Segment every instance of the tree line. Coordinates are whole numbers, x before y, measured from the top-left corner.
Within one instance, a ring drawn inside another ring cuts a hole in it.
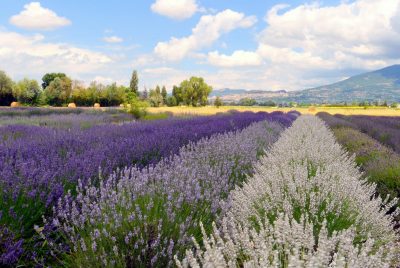
[[[185,105],[196,106],[203,106],[207,104],[208,97],[213,89],[200,77],[191,77],[190,79],[182,81],[178,86],[173,86],[171,94],[168,94],[165,86],[157,86],[153,89],[139,91],[139,78],[136,69],[132,74],[128,87],[114,83],[106,85],[95,81],[86,86],[80,81],[73,80],[64,73],[48,73],[43,76],[41,86],[36,80],[25,78],[16,82],[11,79],[4,71],[0,71],[0,106],[9,106],[12,102],[16,101],[24,105],[35,106],[41,106],[45,105],[56,106],[65,106],[69,103],[73,102],[78,106],[93,106],[96,102],[103,106],[116,106],[137,101],[142,101],[153,107]]]
[[[151,88],[147,96],[147,90],[145,90],[144,99],[148,99],[151,106],[158,107],[163,105],[172,106],[184,105],[197,107],[198,106],[203,106],[207,105],[208,97],[212,90],[212,87],[205,82],[203,78],[199,77],[192,77],[188,80],[185,80],[181,82],[179,86],[173,86],[171,95],[168,95],[164,85],[160,90],[160,86],[156,86],[155,90]]]

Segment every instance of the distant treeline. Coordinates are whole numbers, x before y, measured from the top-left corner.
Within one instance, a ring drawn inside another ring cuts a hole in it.
[[[252,98],[243,98],[236,102],[231,102],[225,103],[234,106],[256,106],[279,107],[306,107],[313,106],[336,107],[391,107],[396,108],[400,105],[396,102],[389,103],[386,101],[372,101],[350,102],[328,103],[299,103],[291,101],[290,102],[276,101],[271,100],[259,101]]]
[[[152,89],[145,88],[140,92],[138,87],[139,79],[137,71],[133,71],[131,77],[129,86],[118,85],[114,83],[106,85],[95,81],[86,86],[80,81],[73,80],[64,73],[48,73],[43,76],[40,84],[35,80],[25,78],[19,81],[14,81],[4,72],[0,70],[0,106],[9,106],[13,102],[17,102],[23,105],[30,106],[65,106],[69,103],[74,103],[78,106],[93,106],[96,102],[103,107],[112,106],[118,106],[121,104],[132,103],[132,97],[143,102],[148,106],[156,107],[185,105],[190,106],[204,106],[208,104],[213,104],[218,107],[224,105],[222,98],[218,97],[212,101],[207,100],[212,88],[200,77],[193,77],[183,81],[178,85],[173,86],[169,95],[165,86],[157,86]],[[289,107],[309,106],[342,107],[354,106],[367,107],[371,106],[392,107],[398,107],[398,103],[394,102],[390,103],[384,100],[380,101],[344,102],[336,103],[298,103],[291,101],[277,101],[273,99],[260,101],[252,98],[244,98],[236,102],[230,102],[224,103],[229,105],[250,106]]]
[[[178,86],[173,86],[172,94],[168,94],[165,86],[157,86],[153,89],[139,91],[138,85],[139,80],[137,71],[133,71],[130,82],[128,87],[114,83],[107,85],[94,81],[89,86],[85,86],[82,82],[73,80],[64,73],[48,73],[43,76],[41,86],[36,80],[25,78],[19,81],[14,81],[4,72],[0,70],[0,106],[8,106],[13,102],[17,102],[23,105],[32,106],[42,106],[46,105],[55,106],[65,106],[69,103],[74,103],[78,106],[93,106],[96,102],[102,106],[117,106],[124,103],[131,102],[133,97],[146,102],[151,106],[157,107],[166,105],[171,106],[183,105],[198,106],[203,106],[208,104],[208,97],[213,89],[200,77],[191,77],[190,79],[182,81]]]

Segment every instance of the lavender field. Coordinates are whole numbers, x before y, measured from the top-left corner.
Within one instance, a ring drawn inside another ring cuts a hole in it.
[[[333,129],[328,129],[323,121],[314,116],[302,116],[297,112],[234,112],[205,117],[173,118],[151,121],[137,121],[125,113],[107,112],[52,113],[34,114],[22,111],[0,116],[0,266],[57,267],[322,267],[396,267],[399,259],[399,237],[396,230],[398,185],[395,179],[390,182],[377,178],[368,182],[356,164],[372,175],[378,162],[367,165],[348,153],[353,151],[335,130],[344,128],[359,129],[354,121],[332,116],[320,115]],[[390,159],[400,159],[393,150]],[[379,155],[384,159],[390,150]]]
[[[127,121],[127,115],[119,116],[117,124],[111,114],[55,114],[39,115],[9,115],[1,117],[0,122],[8,123],[15,118],[14,124],[4,124],[0,128],[0,160],[1,213],[0,222],[3,234],[0,240],[1,246],[1,263],[11,265],[17,264],[21,258],[27,261],[37,262],[36,253],[32,248],[36,246],[34,239],[35,234],[34,225],[43,225],[42,215],[51,215],[52,208],[62,196],[72,191],[71,200],[80,195],[76,191],[76,186],[85,187],[89,185],[99,187],[111,176],[124,177],[128,167],[144,173],[155,169],[158,162],[164,162],[175,155],[181,155],[183,150],[190,151],[197,141],[207,140],[218,134],[238,132],[257,122],[271,122],[272,137],[266,142],[271,143],[283,127],[288,127],[296,117],[296,113],[287,114],[279,113],[234,113],[210,117],[199,117],[184,119],[174,119],[146,122]],[[258,144],[254,156],[261,154],[264,143]],[[244,174],[246,170],[237,170],[238,173]],[[238,159],[232,159],[236,165]],[[37,121],[43,122],[38,126]],[[139,175],[143,179],[145,175]]]

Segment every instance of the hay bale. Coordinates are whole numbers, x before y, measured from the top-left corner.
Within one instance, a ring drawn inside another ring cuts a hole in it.
[[[314,112],[312,113],[316,112],[316,108],[313,106],[312,106],[308,108],[308,112]]]
[[[98,103],[95,103],[94,106],[94,108],[100,108],[102,106]]]
[[[69,103],[68,106],[68,108],[76,108],[77,107],[75,103]]]
[[[22,105],[18,102],[15,102],[15,101],[11,103],[10,106],[11,107],[19,107]]]

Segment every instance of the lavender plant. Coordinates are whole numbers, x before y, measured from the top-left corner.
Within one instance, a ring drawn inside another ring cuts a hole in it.
[[[21,117],[40,116],[57,115],[80,114],[80,115],[85,114],[104,114],[104,113],[117,115],[126,114],[123,110],[113,107],[104,107],[99,110],[93,110],[93,108],[76,108],[72,109],[52,107],[48,108],[44,107],[22,107],[14,108],[4,107],[0,107],[0,117]]]
[[[174,254],[182,255],[191,244],[191,236],[201,238],[201,229],[197,222],[201,221],[211,229],[211,223],[220,212],[223,204],[221,200],[225,199],[229,191],[242,182],[245,176],[252,173],[253,165],[263,150],[276,140],[283,127],[278,123],[265,121],[254,124],[243,130],[222,134],[218,134],[210,138],[204,138],[196,143],[191,143],[180,149],[179,154],[166,158],[154,166],[141,170],[136,167],[124,168],[121,173],[116,173],[100,183],[100,187],[79,185],[77,189],[77,198],[71,202],[71,193],[59,200],[58,204],[54,209],[54,218],[49,222],[61,232],[69,243],[71,252],[67,261],[71,266],[87,266],[91,267],[95,264],[120,267],[145,266],[172,266]]]
[[[243,266],[253,267],[259,265],[265,267],[314,267],[318,266],[341,267],[388,267],[398,262],[398,237],[393,230],[393,218],[398,212],[387,214],[388,210],[396,203],[396,199],[389,202],[378,197],[374,197],[375,185],[366,183],[351,157],[337,144],[332,134],[318,118],[311,116],[301,116],[281,137],[255,167],[255,174],[244,183],[243,187],[239,187],[232,191],[225,206],[225,213],[220,230],[215,230],[210,238],[203,232],[205,250],[198,246],[196,252],[188,251],[182,263],[178,261],[177,265],[198,267],[198,264],[223,267]]]
[[[10,265],[10,266],[14,264],[18,261],[19,256],[23,253],[23,241],[22,239],[15,241],[16,240],[13,233],[7,227],[3,226],[0,225],[0,264],[3,266]]]
[[[286,214],[279,214],[273,224],[265,224],[260,221],[257,230],[244,225],[236,224],[234,219],[224,218],[219,231],[214,223],[211,236],[202,228],[204,249],[194,240],[196,251],[187,251],[186,256],[181,262],[176,258],[177,267],[266,267],[306,267],[310,268],[319,267],[353,267],[357,268],[393,267],[393,262],[398,256],[393,249],[397,246],[395,242],[389,242],[376,248],[376,241],[369,237],[363,243],[355,248],[354,243],[358,231],[353,226],[345,230],[335,232],[330,235],[325,221],[321,226],[316,226],[306,218],[301,218],[299,222]],[[315,242],[314,232],[316,228],[320,229],[318,236],[318,246]]]
[[[358,127],[357,128],[361,131],[369,135],[382,143],[390,147],[398,153],[400,152],[400,117],[378,116],[369,116],[355,115],[351,116],[335,115],[335,117],[343,119]]]
[[[21,116],[0,116],[0,126],[15,125],[31,125],[65,129],[78,128],[88,128],[92,127],[96,125],[105,124],[111,124],[113,123],[118,124],[135,120],[132,116],[126,113],[112,114],[104,112],[91,112],[93,113],[69,114],[57,114],[43,115]]]
[[[338,116],[334,116],[326,112],[320,112],[316,114],[318,115],[317,116],[322,119],[328,124],[330,128],[337,128],[346,127],[356,129],[358,129],[357,125],[350,122]]]
[[[237,113],[228,115],[187,119],[175,119],[145,123],[136,122],[122,125],[100,125],[87,129],[73,128],[68,130],[34,126],[10,126],[0,127],[0,225],[5,227],[14,234],[8,248],[13,248],[22,238],[25,242],[30,239],[34,233],[33,226],[41,222],[41,215],[47,214],[58,198],[64,195],[67,189],[72,189],[72,196],[79,179],[84,187],[89,180],[98,181],[99,167],[103,176],[106,177],[120,167],[134,165],[140,169],[148,165],[154,165],[163,157],[178,153],[180,147],[186,144],[214,134],[243,129],[253,122],[264,120],[278,120],[286,124],[292,119],[286,120],[287,115],[271,115],[264,113]]]

